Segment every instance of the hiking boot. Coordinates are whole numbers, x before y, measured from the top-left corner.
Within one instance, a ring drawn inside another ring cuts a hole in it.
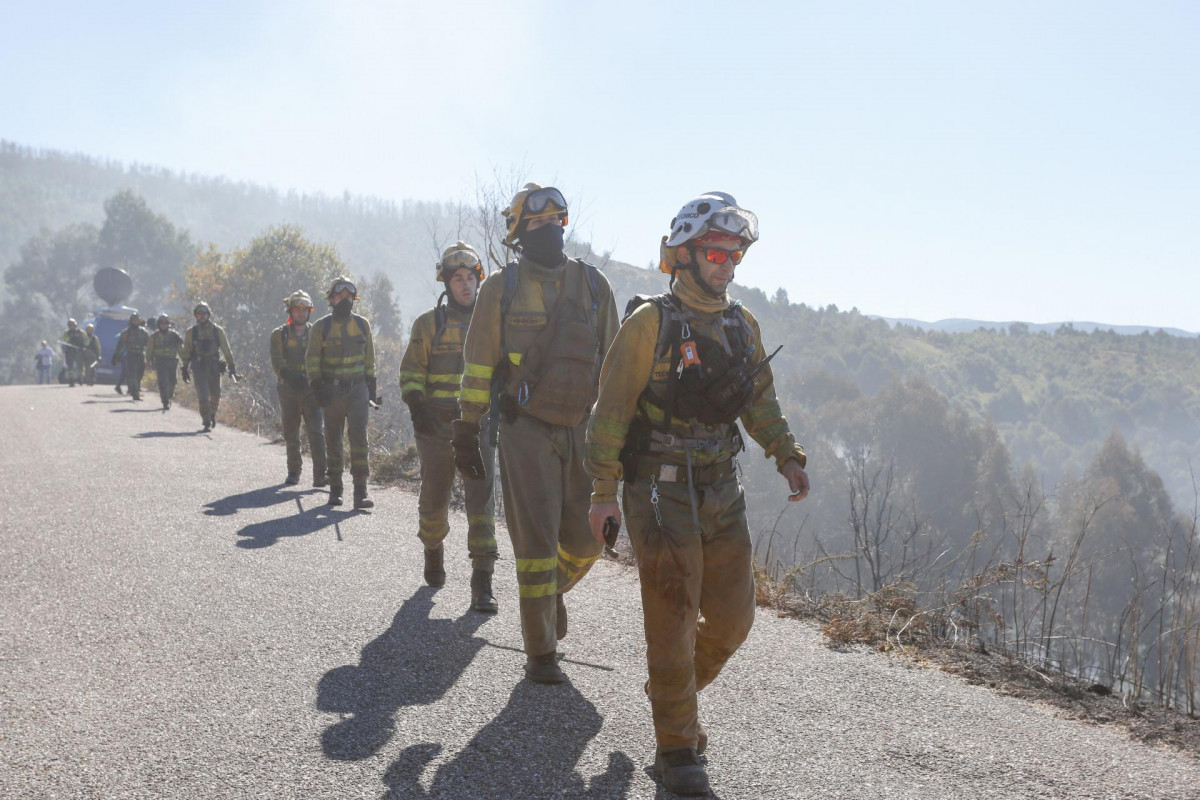
[[[353,505],[354,509],[366,509],[374,507],[374,501],[368,495],[367,485],[365,484],[355,484],[354,489],[354,498]]]
[[[534,682],[544,684],[558,684],[566,681],[567,677],[557,664],[557,655],[554,650],[549,653],[538,656],[529,656],[524,667],[527,678]]]
[[[700,764],[696,751],[690,748],[662,752],[656,756],[654,767],[655,777],[662,781],[664,787],[673,793],[686,796],[706,796],[709,791],[709,781],[704,767]]]
[[[119,395],[123,395],[123,391],[120,385],[118,384],[119,385],[115,385],[115,392]]]
[[[74,388],[76,384],[75,383],[72,379],[69,384],[69,388]]]
[[[300,477],[298,473],[288,473],[285,481],[285,485],[296,485],[299,483]]]
[[[321,488],[329,485],[330,482],[327,473],[322,473],[319,475],[314,475],[312,486],[315,488]]]
[[[424,567],[424,579],[427,585],[438,589],[444,585],[446,577],[443,559],[444,551],[440,544],[436,549],[424,549],[424,556],[425,560]]]
[[[471,578],[471,589],[472,595],[471,610],[486,613],[494,613],[498,612],[498,605],[492,591],[492,572],[480,569],[474,569]]]
[[[207,421],[205,421],[202,428],[202,432],[208,433],[207,432],[211,431],[211,424]]]
[[[567,635],[568,629],[568,617],[563,594],[556,594],[556,639],[561,640]]]
[[[327,505],[332,506],[340,506],[343,502],[343,485],[339,483],[330,485],[329,494]]]

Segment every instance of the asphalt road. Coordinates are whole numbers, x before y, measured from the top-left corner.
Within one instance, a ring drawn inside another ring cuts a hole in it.
[[[0,798],[646,798],[667,796],[648,775],[653,750],[636,575],[603,560],[568,598],[571,632],[561,644],[570,685],[538,686],[523,680],[513,565],[503,534],[496,583],[501,612],[494,617],[470,613],[464,518],[456,514],[448,547],[448,585],[436,592],[422,585],[415,494],[377,488],[373,513],[326,510],[319,491],[283,485],[283,448],[226,427],[201,435],[194,410],[156,411],[153,398],[137,405],[105,388],[0,387],[3,514],[0,531]],[[1200,765],[1189,757],[1131,742],[1120,733],[1058,718],[1050,711],[867,651],[830,651],[807,626],[761,611],[750,639],[700,703],[711,738],[707,767],[718,798],[1200,798]]]

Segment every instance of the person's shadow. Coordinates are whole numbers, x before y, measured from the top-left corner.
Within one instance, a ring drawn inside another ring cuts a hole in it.
[[[319,710],[349,715],[328,727],[322,734],[322,749],[328,758],[343,761],[363,760],[377,753],[394,735],[396,712],[402,707],[430,704],[440,699],[464,672],[487,640],[473,635],[491,616],[470,611],[456,620],[430,619],[435,589],[423,585],[401,607],[388,630],[363,648],[359,665],[341,665],[326,673],[318,682],[316,706]]]
[[[205,504],[204,514],[210,516],[227,516],[235,514],[240,510],[247,509],[264,508],[281,503],[287,502],[297,497],[301,493],[309,493],[295,490],[283,491],[287,484],[278,484],[272,486],[264,487],[233,495]]]
[[[508,796],[594,798],[622,798],[628,794],[636,766],[627,754],[618,750],[610,752],[606,770],[588,780],[575,768],[587,744],[601,730],[602,718],[595,708],[570,682],[554,686],[544,686],[525,680],[516,685],[505,708],[473,738],[455,758],[439,766],[427,791],[419,781],[429,762],[439,754],[443,746],[432,742],[408,746],[388,768],[382,781],[388,788],[383,800],[407,800],[440,797],[468,800]],[[529,783],[536,776],[536,786]]]
[[[306,511],[297,494],[289,494],[283,498],[292,497],[296,501],[298,513],[290,517],[278,518],[250,524],[238,531],[239,536],[246,537],[237,541],[236,546],[245,549],[258,549],[268,547],[276,543],[280,538],[305,536],[333,525],[341,541],[341,533],[338,524],[343,520],[355,515],[356,512],[336,509],[322,503]]]
[[[189,437],[199,435],[200,431],[146,431],[135,434],[133,434],[131,438],[139,439]]]

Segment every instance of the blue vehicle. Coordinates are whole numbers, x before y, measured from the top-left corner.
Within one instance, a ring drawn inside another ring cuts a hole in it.
[[[96,293],[109,305],[85,319],[85,324],[92,324],[101,346],[101,357],[95,368],[97,382],[115,384],[122,369],[112,366],[111,361],[120,334],[128,325],[130,315],[137,313],[137,309],[122,304],[132,293],[133,285],[131,277],[121,269],[105,268],[98,271],[93,282]]]

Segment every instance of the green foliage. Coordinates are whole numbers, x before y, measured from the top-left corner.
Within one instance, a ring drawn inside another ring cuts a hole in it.
[[[177,230],[168,219],[151,211],[144,199],[129,189],[124,189],[104,202],[105,221],[100,230],[96,257],[100,267],[115,267],[125,270],[132,277],[135,291],[132,302],[149,307],[159,306],[174,282],[181,277],[184,267],[195,257],[195,248],[186,232]]]

